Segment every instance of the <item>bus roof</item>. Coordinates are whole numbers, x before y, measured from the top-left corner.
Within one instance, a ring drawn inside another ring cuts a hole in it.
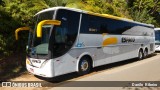
[[[37,15],[44,12],[55,10],[60,9],[64,9],[73,11],[86,13],[88,11],[86,11],[79,9],[66,7],[57,6],[59,7],[54,7],[45,9],[35,14],[36,15]]]
[[[96,16],[107,18],[109,18],[117,20],[125,21],[139,24],[147,26],[154,27],[154,25],[150,24],[140,23],[142,22],[133,21],[133,20],[121,17],[111,15],[107,14],[101,14],[92,12],[79,9],[66,7],[58,6],[60,7],[54,7],[46,9],[43,10],[35,14],[36,15],[37,15],[44,12],[55,10],[60,9],[64,9],[74,11],[76,12],[83,13]]]

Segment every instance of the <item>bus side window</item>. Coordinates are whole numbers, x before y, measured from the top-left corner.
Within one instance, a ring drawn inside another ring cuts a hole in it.
[[[86,14],[82,14],[82,15],[81,28],[79,29],[81,29],[80,32],[81,33],[82,33],[88,34],[89,32],[88,31],[88,27],[89,21],[88,23],[89,19],[88,21],[88,15]]]
[[[81,33],[94,34],[95,34],[109,33],[109,34],[113,31],[111,29],[113,25],[111,25],[113,24],[109,22],[112,22],[108,19],[101,17],[94,16],[90,15],[83,14],[82,21],[81,29]]]
[[[98,34],[100,32],[99,29],[99,25],[98,18],[94,16],[90,15],[89,18],[89,27],[88,32],[94,34]]]
[[[103,33],[108,33],[107,26],[107,24],[101,24],[100,27],[100,31],[101,35]]]

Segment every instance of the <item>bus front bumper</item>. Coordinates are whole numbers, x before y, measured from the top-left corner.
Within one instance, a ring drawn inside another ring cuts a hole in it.
[[[26,63],[26,67],[29,72],[35,75],[39,76],[46,77],[50,78],[55,76],[54,73],[54,71],[52,67],[50,66],[52,66],[51,63],[52,65],[51,61],[53,60],[48,60],[46,64],[45,62],[45,65],[40,67],[36,67],[30,64]]]
[[[155,47],[155,51],[160,51],[160,45],[156,45]]]

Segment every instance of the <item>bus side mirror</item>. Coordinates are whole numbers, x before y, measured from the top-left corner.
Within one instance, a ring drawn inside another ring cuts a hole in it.
[[[44,20],[40,22],[39,22],[37,26],[37,37],[42,37],[42,26],[45,25],[60,25],[61,23],[61,21],[57,20]]]
[[[19,31],[30,30],[30,28],[28,27],[23,27],[16,29],[15,34],[16,40],[18,40],[18,33]]]

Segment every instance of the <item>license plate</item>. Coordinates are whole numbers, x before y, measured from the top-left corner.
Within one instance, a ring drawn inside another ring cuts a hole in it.
[[[30,71],[33,72],[34,72],[34,69],[30,68]]]

